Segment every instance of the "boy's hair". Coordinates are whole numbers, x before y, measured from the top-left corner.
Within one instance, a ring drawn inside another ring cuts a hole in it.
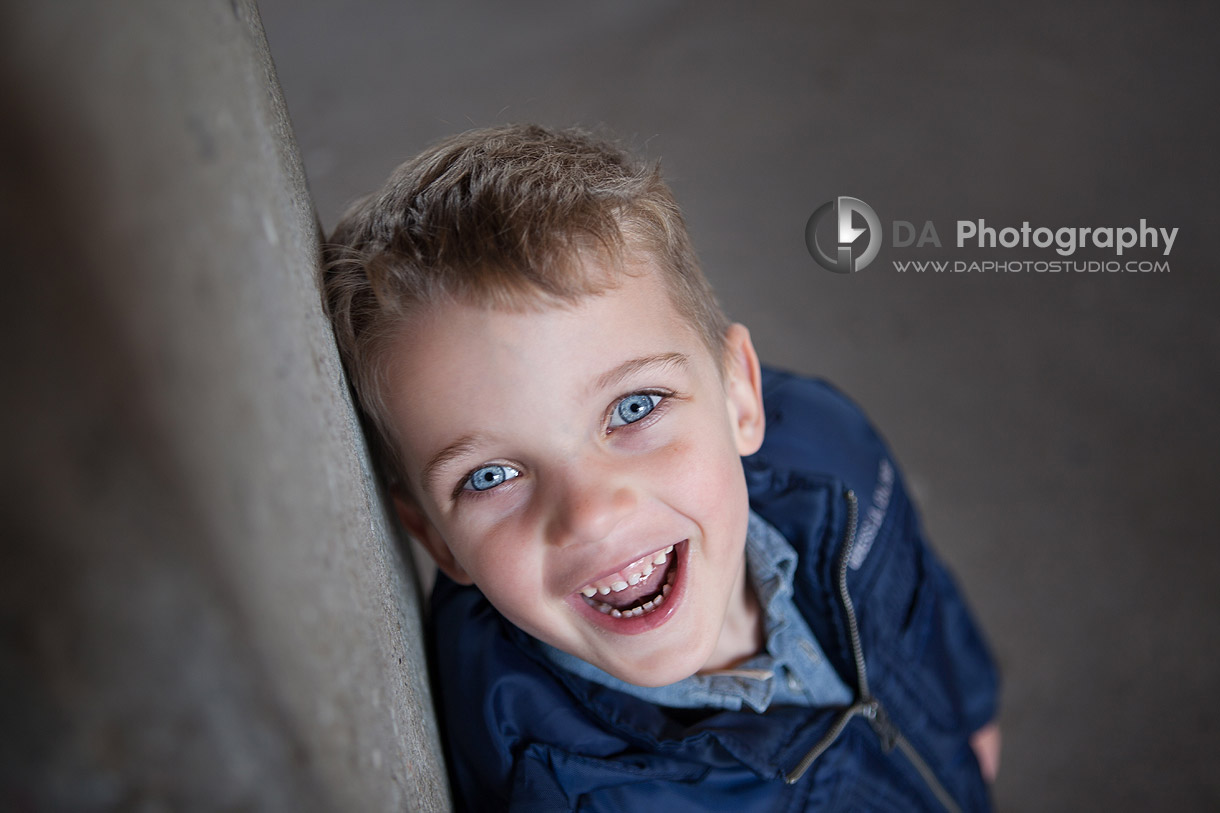
[[[603,257],[622,268],[642,250],[655,261],[676,310],[686,318],[718,361],[728,323],[701,271],[678,207],[657,166],[640,165],[619,148],[579,130],[551,130],[536,126],[512,125],[466,132],[440,142],[398,167],[379,191],[353,205],[341,219],[324,248],[322,286],[325,307],[333,325],[342,359],[363,409],[374,425],[373,455],[391,482],[406,483],[385,395],[389,351],[412,313],[436,304],[455,302],[518,311],[571,302],[614,286],[615,280],[588,273],[582,258]]]

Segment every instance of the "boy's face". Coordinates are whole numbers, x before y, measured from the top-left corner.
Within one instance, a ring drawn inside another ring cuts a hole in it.
[[[412,321],[393,358],[390,402],[416,504],[397,499],[400,517],[452,578],[476,585],[505,617],[529,634],[635,685],[665,685],[742,653],[741,624],[729,608],[746,606],[743,549],[748,516],[747,496],[740,456],[756,451],[764,434],[757,362],[745,328],[732,326],[723,368],[675,309],[649,259],[642,275],[618,275],[618,286],[571,306],[517,313],[460,305],[439,306]]]

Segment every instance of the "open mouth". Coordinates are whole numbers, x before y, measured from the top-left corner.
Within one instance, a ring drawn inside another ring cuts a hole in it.
[[[579,591],[587,604],[601,613],[616,618],[634,618],[650,614],[662,607],[672,591],[678,571],[676,547],[671,545],[629,564],[618,571],[588,584]]]

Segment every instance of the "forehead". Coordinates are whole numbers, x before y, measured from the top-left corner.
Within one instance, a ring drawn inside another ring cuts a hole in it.
[[[637,266],[628,273],[617,273],[615,284],[600,293],[581,297],[574,303],[516,312],[457,303],[432,306],[405,325],[388,358],[387,397],[390,418],[403,446],[404,461],[411,473],[418,472],[423,460],[438,448],[466,436],[501,436],[523,426],[547,426],[559,431],[568,423],[583,420],[589,404],[596,404],[613,382],[607,376],[631,361],[684,358],[694,372],[718,369],[694,327],[676,309],[657,271]]]

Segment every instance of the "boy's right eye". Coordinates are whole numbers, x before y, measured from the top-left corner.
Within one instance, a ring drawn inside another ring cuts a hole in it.
[[[463,490],[479,492],[486,491],[494,488],[506,481],[518,477],[521,473],[511,466],[500,464],[493,464],[479,467],[469,475],[463,484]]]

